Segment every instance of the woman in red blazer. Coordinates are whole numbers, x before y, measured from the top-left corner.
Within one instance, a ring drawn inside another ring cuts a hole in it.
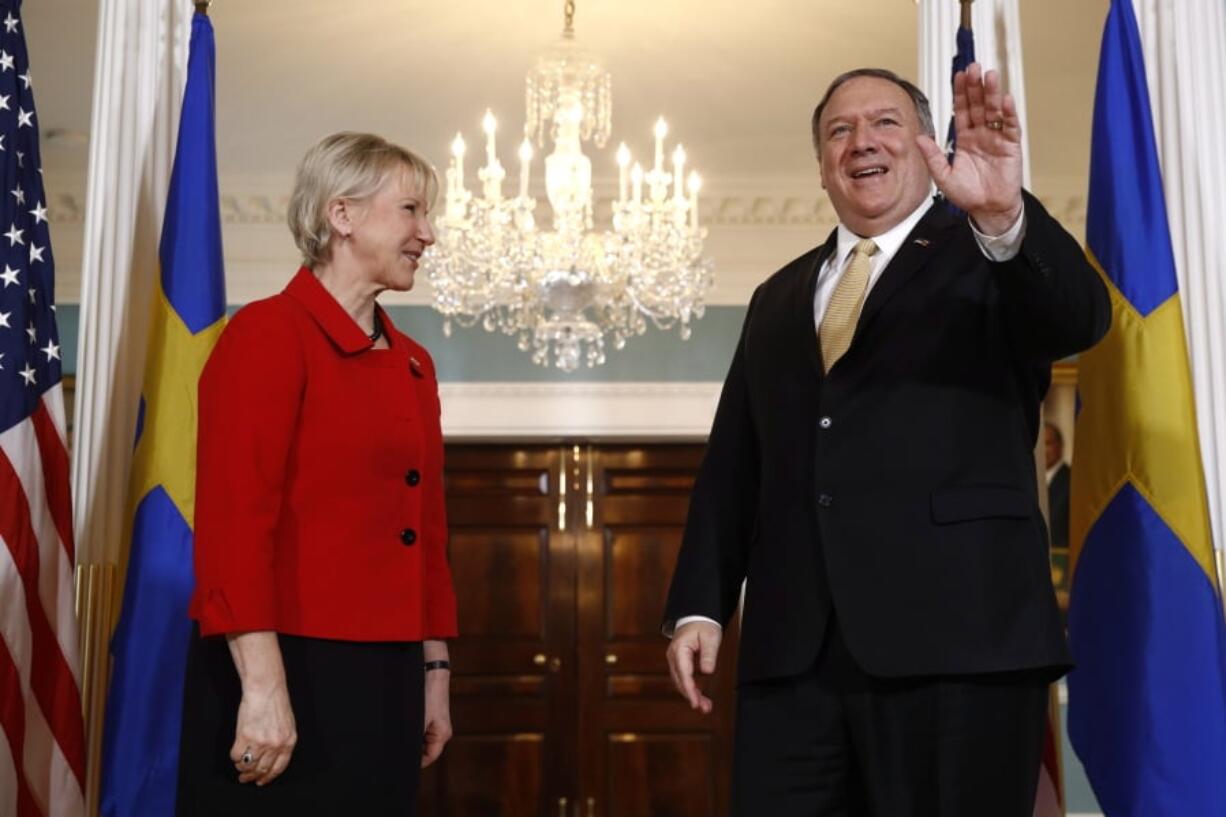
[[[305,261],[284,292],[241,309],[224,329],[200,380],[195,543],[196,586],[190,609],[200,631],[192,646],[185,692],[178,815],[413,814],[420,769],[438,757],[451,734],[448,700],[449,666],[445,639],[456,635],[455,602],[447,559],[440,413],[434,367],[425,349],[397,330],[375,300],[382,291],[411,289],[422,252],[434,241],[427,210],[438,188],[434,170],[416,154],[370,134],[339,133],[313,146],[301,162],[289,208],[289,224]]]

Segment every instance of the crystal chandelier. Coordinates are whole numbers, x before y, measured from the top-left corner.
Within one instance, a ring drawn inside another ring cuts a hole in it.
[[[698,220],[699,175],[685,175],[686,155],[680,144],[672,153],[672,170],[666,169],[664,141],[669,129],[662,118],[656,122],[654,167],[645,172],[624,143],[616,150],[619,184],[609,229],[593,230],[592,162],[582,150],[582,141],[603,148],[610,136],[612,112],[611,78],[598,59],[575,42],[573,31],[574,1],[567,0],[562,40],[539,60],[527,77],[525,138],[519,149],[520,170],[517,196],[504,198],[502,186],[506,173],[495,150],[497,123],[491,112],[484,114],[485,164],[477,170],[480,196],[466,189],[464,176],[465,142],[458,132],[451,146],[452,157],[446,175],[445,210],[437,220],[437,242],[424,256],[424,271],[432,286],[434,307],[445,316],[444,331],[449,337],[453,322],[517,336],[519,349],[531,352],[534,363],[573,373],[583,361],[589,368],[605,362],[606,334],[615,349],[623,348],[628,338],[645,333],[649,321],[662,331],[678,326],[681,339],[690,337],[690,322],[703,316],[703,298],[712,281],[712,262],[701,255],[706,232]],[[547,133],[555,148],[543,161],[551,224],[537,226],[537,200],[528,191],[533,152],[532,137],[543,148]]]

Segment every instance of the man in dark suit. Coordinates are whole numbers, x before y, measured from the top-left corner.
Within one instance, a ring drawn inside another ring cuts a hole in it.
[[[1051,547],[1056,550],[1067,550],[1069,546],[1070,492],[1070,468],[1064,460],[1064,447],[1063,436],[1058,428],[1053,423],[1044,423],[1045,462],[1047,475],[1051,540]]]
[[[927,101],[918,89],[890,72],[869,68],[837,77],[813,113],[813,134],[822,180],[841,223],[825,243],[792,262],[759,286],[751,300],[695,488],[664,618],[674,683],[695,709],[712,710],[693,674],[713,672],[723,626],[736,611],[744,583],[732,813],[739,816],[1030,817],[1040,761],[1049,683],[1070,665],[1051,582],[1034,466],[1039,401],[1049,385],[1050,362],[1092,345],[1105,334],[1111,316],[1106,291],[1075,241],[1022,187],[1021,132],[1013,100],[1001,92],[998,76],[974,65],[954,82],[957,153],[951,166],[936,143]],[[962,214],[929,200],[932,181]]]

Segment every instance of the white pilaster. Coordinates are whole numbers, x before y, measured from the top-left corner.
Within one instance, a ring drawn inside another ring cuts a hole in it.
[[[184,83],[192,5],[184,0],[102,0],[100,8],[82,268],[81,308],[72,475],[79,562],[118,562],[128,493],[128,474],[143,372],[152,283],[159,270],[157,250]]]

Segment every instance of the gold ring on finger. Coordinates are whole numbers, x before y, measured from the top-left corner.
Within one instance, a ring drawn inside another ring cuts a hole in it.
[[[986,122],[986,127],[997,132],[1003,130],[1004,124],[1003,119],[993,119]]]

